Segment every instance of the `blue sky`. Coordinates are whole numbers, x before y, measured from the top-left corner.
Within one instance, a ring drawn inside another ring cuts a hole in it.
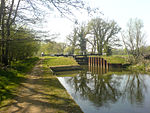
[[[120,28],[121,26],[124,30],[130,18],[137,18],[142,20],[144,24],[144,29],[146,33],[147,39],[146,39],[149,45],[150,45],[150,13],[149,15],[150,9],[150,0],[84,0],[92,7],[98,7],[102,13],[103,13],[105,18],[112,19],[116,21],[119,24]],[[56,18],[50,18],[47,25],[49,30],[53,31],[51,32],[56,32],[61,34],[60,37],[59,41],[65,41],[65,36],[70,33],[73,27],[73,23],[66,19]],[[76,14],[78,19],[82,21],[88,19],[87,15],[82,14]]]

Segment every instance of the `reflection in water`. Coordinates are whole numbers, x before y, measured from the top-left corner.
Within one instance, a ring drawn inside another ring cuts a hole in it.
[[[92,113],[90,112],[100,113],[98,112],[106,113],[110,113],[108,112],[115,113],[120,113],[120,109],[122,113],[132,112],[133,113],[137,113],[137,112],[141,113],[140,110],[144,113],[150,113],[149,106],[150,108],[150,102],[147,103],[146,98],[147,100],[150,96],[150,88],[149,90],[150,85],[149,84],[150,76],[146,75],[143,75],[135,73],[132,73],[124,74],[128,72],[121,73],[123,72],[120,72],[116,74],[115,74],[111,72],[106,73],[107,71],[108,70],[104,70],[99,67],[89,67],[78,73],[77,76],[71,77],[58,77],[59,80],[73,97],[75,100],[80,106],[83,111],[87,113],[87,112]]]

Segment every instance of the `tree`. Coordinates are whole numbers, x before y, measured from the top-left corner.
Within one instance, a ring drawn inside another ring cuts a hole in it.
[[[88,30],[86,26],[84,25],[80,25],[82,26],[78,25],[80,26],[75,27],[73,31],[74,32],[70,34],[67,38],[68,39],[70,44],[69,45],[71,48],[70,54],[74,54],[74,53],[76,49],[80,49],[80,54],[85,55],[87,50],[86,49],[86,45],[87,41],[86,36],[88,34]]]
[[[67,41],[68,40],[70,44],[69,44],[71,47],[71,51],[68,53],[73,54],[74,54],[75,50],[77,46],[78,36],[77,35],[78,29],[76,28],[74,28],[73,33],[72,33],[67,37]]]
[[[144,27],[143,22],[139,19],[135,18],[137,19],[130,19],[127,25],[127,31],[124,33],[122,33],[122,38],[126,49],[128,53],[129,54],[133,55],[134,59],[137,60],[143,55],[143,51],[141,51],[141,48],[145,46],[145,40],[144,42],[145,36],[145,32],[144,34],[143,27]]]
[[[18,31],[20,32],[15,33],[15,38],[14,36],[12,41],[12,39],[10,39],[6,41],[4,40],[5,41],[0,41],[0,44],[3,44],[1,45],[5,44],[5,46],[2,48],[2,46],[0,46],[0,50],[3,49],[6,49],[6,42],[7,44],[7,60],[8,64],[11,64],[11,61],[15,61],[27,58],[27,57],[31,57],[33,55],[38,51],[39,47],[39,42],[34,40],[35,34],[32,33],[34,32],[28,29],[22,28],[22,30]],[[0,51],[0,55],[3,55],[2,52],[3,51]],[[15,32],[11,33],[12,34]],[[12,27],[11,29],[13,29]]]
[[[41,42],[40,51],[39,49],[38,55],[40,55],[43,51],[44,53],[45,54],[63,54],[64,51],[66,47],[66,44],[62,43],[58,43],[54,41],[48,41],[44,42]]]
[[[41,21],[46,11],[52,11],[53,9],[57,9],[57,11],[61,13],[61,15],[67,17],[67,15],[73,14],[72,11],[75,7],[75,9],[84,8],[89,10],[89,8],[86,8],[85,5],[82,0],[62,0],[64,1],[56,0],[16,0],[1,0],[0,3],[0,24],[1,32],[0,30],[1,38],[0,36],[1,46],[1,58],[0,58],[2,63],[6,65],[8,65],[8,59],[9,61],[8,54],[8,40],[12,39],[12,32],[14,36],[16,34],[18,34],[13,32],[19,32],[22,27],[26,25],[27,26],[33,24],[31,25],[36,25],[34,24],[38,22],[36,21]],[[14,26],[16,26],[15,30],[14,27]],[[14,29],[11,29],[12,28]]]
[[[79,45],[81,52],[82,55],[85,55],[86,53],[86,45],[87,41],[86,36],[88,34],[88,30],[87,30],[85,25],[83,25],[79,27],[78,33],[79,41]]]
[[[102,55],[104,47],[107,49],[107,48],[110,49],[110,47],[117,45],[118,45],[119,38],[116,35],[121,29],[117,24],[115,21],[106,21],[101,18],[95,18],[97,19],[92,19],[88,24],[89,30],[92,35],[93,35],[94,43],[92,44],[96,45],[98,54]]]

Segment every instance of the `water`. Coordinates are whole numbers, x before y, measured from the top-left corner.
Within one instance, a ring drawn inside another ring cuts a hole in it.
[[[130,72],[120,70],[114,71],[108,71],[97,68],[90,67],[89,69],[85,68],[85,70],[79,72],[75,72],[73,75],[75,76],[67,76],[63,77],[61,74],[61,77],[57,76],[59,80],[76,102],[81,108],[83,112],[88,113],[150,113],[150,75],[145,74],[141,74]]]

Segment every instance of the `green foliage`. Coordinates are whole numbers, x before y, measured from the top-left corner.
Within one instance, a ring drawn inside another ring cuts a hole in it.
[[[26,28],[17,28],[15,25],[12,29],[11,34],[10,40],[2,41],[0,40],[0,54],[1,54],[0,58],[0,62],[1,62],[6,65],[10,65],[12,61],[15,61],[24,59],[35,55],[38,51],[40,46],[39,47],[39,42],[34,40],[35,36],[35,35],[33,31]],[[3,58],[5,58],[5,62],[4,60]],[[1,36],[0,38],[1,39]],[[5,57],[2,57],[3,56]]]
[[[39,49],[39,43],[37,41],[31,40],[25,40],[21,41],[14,41],[9,43],[9,50],[8,48],[10,58],[14,60],[20,60],[24,59],[28,57],[31,57],[37,53]]]
[[[64,49],[64,54],[72,54],[72,47],[69,46]]]
[[[12,68],[10,68],[6,70],[4,70],[0,69],[0,104],[2,104],[1,102],[4,100],[10,99],[10,98],[14,97],[15,92],[16,94],[16,89],[19,85],[22,80],[24,80],[25,73],[29,72],[33,67],[35,64],[39,59],[37,58],[30,58],[20,61],[15,62],[12,64]]]
[[[127,54],[125,49],[112,49],[112,54],[115,55],[126,55]]]
[[[108,57],[109,56],[112,55],[112,48],[111,47],[106,45],[104,48],[104,51]]]
[[[11,69],[12,70],[3,71],[5,70],[0,69],[0,102],[2,102],[2,100],[5,100],[9,98],[12,98],[13,96],[14,89],[19,85],[19,81],[22,81],[20,80],[24,77],[23,76],[19,74],[18,75],[16,71]]]
[[[76,55],[80,55],[80,49],[75,49],[75,53],[74,54]]]
[[[24,60],[22,60],[12,63],[12,68],[16,70],[21,73],[26,73],[30,71],[31,71],[32,68],[39,59],[40,58],[35,57],[33,58],[28,58]]]
[[[139,71],[150,72],[150,60],[146,60],[142,59],[138,62],[139,63],[133,64],[132,65],[128,67],[128,69],[136,71]]]
[[[101,18],[94,18],[96,19],[92,19],[88,24],[89,32],[92,36],[89,37],[93,37],[93,40],[87,41],[92,45],[92,49],[95,50],[97,50],[98,54],[102,55],[103,53],[103,49],[106,49],[105,53],[106,52],[109,56],[110,52],[110,48],[105,48],[108,47],[114,48],[114,46],[119,46],[119,41],[120,41],[118,37],[115,35],[119,33],[121,29],[118,25],[114,20],[105,20]],[[93,51],[95,52],[97,51]]]
[[[85,25],[82,25],[79,29],[78,33],[79,41],[79,45],[81,52],[82,55],[85,55],[87,50],[86,49],[86,42],[87,44],[86,36],[88,33],[88,32]]]
[[[43,52],[45,53],[43,54],[62,54],[64,51],[66,47],[67,46],[63,43],[59,43],[52,41],[51,41],[44,43],[42,42],[40,46],[40,50],[38,51],[38,55],[42,54],[40,53]]]

